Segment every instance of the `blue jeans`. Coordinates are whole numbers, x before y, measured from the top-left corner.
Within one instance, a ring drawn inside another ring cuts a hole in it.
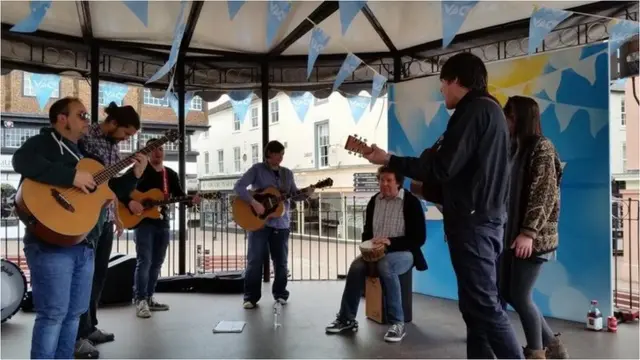
[[[244,301],[248,301],[255,304],[261,299],[261,283],[264,255],[268,245],[274,265],[274,281],[272,287],[272,292],[274,299],[281,298],[288,301],[289,296],[289,292],[286,288],[288,279],[288,241],[290,229],[277,229],[269,227],[265,227],[262,229],[249,233],[248,237],[247,264],[245,272],[244,291]]]
[[[36,241],[25,242],[24,252],[30,272],[33,301],[36,314],[32,337],[31,352],[31,359],[73,359],[76,339],[80,316],[88,310],[94,269],[94,250],[85,243],[80,244],[70,247],[56,247]]]
[[[385,290],[385,298],[388,311],[389,322],[393,324],[398,323],[404,323],[404,317],[402,305],[402,297],[399,276],[405,273],[411,269],[413,265],[413,254],[408,251],[389,252],[381,260],[377,262],[377,268],[380,279]],[[343,293],[339,315],[340,318],[346,320],[355,320],[363,290],[367,273],[367,263],[359,255],[352,263],[349,269],[346,280],[345,288]]]
[[[510,322],[499,298],[497,279],[498,260],[503,248],[503,224],[499,221],[453,228],[447,234],[452,264],[457,278],[459,304],[459,308],[467,327],[467,359],[491,359],[496,357],[500,359],[523,359],[523,353]]]
[[[136,300],[145,300],[153,296],[157,282],[166,254],[169,243],[169,228],[148,223],[143,222],[134,230],[137,258],[134,279],[134,291]]]

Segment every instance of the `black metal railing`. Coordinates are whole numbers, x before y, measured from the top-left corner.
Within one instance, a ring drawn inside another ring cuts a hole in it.
[[[639,220],[640,208],[640,200],[629,198],[614,198],[612,202],[612,229],[614,274],[614,305],[616,309],[637,311],[640,307],[639,294],[640,296],[640,271],[639,267],[640,253],[639,239],[640,231],[640,224]]]

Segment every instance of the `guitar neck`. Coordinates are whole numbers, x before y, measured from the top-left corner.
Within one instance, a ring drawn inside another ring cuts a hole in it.
[[[170,204],[183,202],[190,201],[192,200],[193,196],[188,195],[186,196],[175,197],[165,200],[161,200],[153,201],[148,204],[151,206],[161,206]]]
[[[160,138],[137,152],[132,154],[116,163],[112,165],[107,167],[95,175],[94,176],[95,183],[99,185],[107,181],[132,164],[135,157],[138,153],[145,155],[149,154],[166,143],[170,140],[165,136]]]
[[[313,186],[308,186],[308,187],[301,189],[292,193],[280,195],[279,199],[277,200],[281,201],[285,201],[302,194],[308,189],[312,187]]]

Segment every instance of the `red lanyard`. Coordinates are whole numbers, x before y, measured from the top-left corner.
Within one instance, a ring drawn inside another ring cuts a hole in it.
[[[163,191],[165,199],[167,199],[169,198],[169,194],[168,181],[167,172],[165,167],[164,166],[162,170],[163,172]]]

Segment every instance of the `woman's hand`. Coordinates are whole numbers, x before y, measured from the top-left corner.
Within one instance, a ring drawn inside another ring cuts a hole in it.
[[[511,249],[515,249],[514,253],[516,257],[520,258],[525,259],[531,256],[533,249],[533,239],[527,235],[520,233],[516,238],[512,244]]]

